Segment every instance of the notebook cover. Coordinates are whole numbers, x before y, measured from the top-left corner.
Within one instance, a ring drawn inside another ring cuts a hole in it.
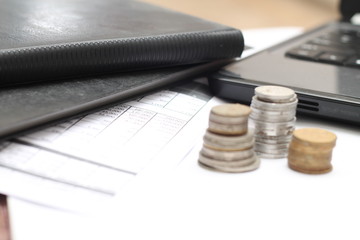
[[[131,98],[151,92],[163,87],[191,80],[195,77],[216,70],[230,62],[230,60],[220,60],[214,62],[189,66],[180,66],[176,67],[125,73],[120,73],[103,76],[71,79],[64,81],[54,81],[50,82],[0,88],[0,141],[21,135],[60,121],[92,112],[105,107],[120,103]]]
[[[9,85],[30,82],[97,74],[97,73],[126,71],[134,69],[145,69],[154,67],[197,63],[229,58],[240,57],[244,44],[242,36],[239,30],[141,2],[128,0],[24,0],[0,0],[0,56],[0,85]]]

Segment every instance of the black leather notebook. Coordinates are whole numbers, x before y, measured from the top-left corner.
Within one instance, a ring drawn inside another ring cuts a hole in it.
[[[124,0],[0,0],[0,86],[68,78],[76,76],[82,76],[139,69],[146,69],[155,67],[197,63],[229,58],[239,57],[243,49],[243,39],[240,31],[235,29],[151,5],[143,2]]]
[[[228,63],[230,60],[221,60],[213,62],[188,66],[182,66],[133,72],[112,74],[94,77],[79,78],[60,81],[44,82],[35,84],[0,88],[0,141],[15,137],[25,133],[39,129],[60,121],[92,112],[156,90],[165,87],[191,80],[195,77],[218,69]]]
[[[190,80],[194,77],[219,68],[242,54],[244,42],[240,31],[193,17],[140,2],[125,0],[0,0],[0,140],[5,140],[59,121],[91,112],[129,99],[178,82],[182,80]]]

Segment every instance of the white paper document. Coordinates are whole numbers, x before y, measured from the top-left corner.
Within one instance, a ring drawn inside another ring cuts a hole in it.
[[[50,206],[79,211],[92,209],[92,204],[112,199],[121,189],[147,166],[165,147],[171,148],[171,143],[177,136],[178,145],[186,148],[182,154],[177,153],[172,159],[173,164],[177,164],[189,150],[191,140],[191,136],[181,137],[188,124],[204,107],[211,97],[208,93],[205,85],[198,83],[193,83],[170,90],[165,90],[76,119],[71,120],[29,135],[13,141],[1,144],[0,159],[0,190],[4,193],[38,203]]]

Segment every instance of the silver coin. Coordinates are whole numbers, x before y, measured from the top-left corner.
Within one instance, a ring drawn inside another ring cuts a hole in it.
[[[223,172],[234,173],[239,173],[251,171],[256,170],[260,165],[260,160],[259,158],[255,156],[255,159],[253,163],[249,165],[241,167],[232,167],[214,166],[209,166],[205,164],[204,164],[199,161],[200,165],[201,165],[210,169],[219,171]]]
[[[247,124],[248,119],[248,115],[246,116],[231,117],[227,116],[223,116],[210,113],[209,117],[209,121],[217,123],[226,124]]]
[[[286,100],[280,101],[275,101],[268,99],[264,99],[258,98],[258,100],[263,102],[272,103],[284,104],[296,101],[298,99],[296,93],[293,97]]]
[[[264,116],[253,114],[255,115],[251,115],[250,118],[253,121],[262,121],[266,122],[271,123],[283,122],[288,121],[294,118],[294,116]]]
[[[295,92],[291,89],[286,87],[276,86],[261,86],[255,88],[255,94],[258,98],[266,101],[275,102],[287,102],[295,96]]]
[[[266,146],[260,146],[256,145],[258,146],[254,146],[254,150],[256,153],[261,152],[265,153],[278,154],[287,153],[289,148],[287,147],[289,146],[285,147],[281,147],[277,148],[270,145]]]
[[[268,110],[259,109],[255,107],[253,107],[251,112],[250,115],[254,115],[254,114],[258,115],[271,116],[275,117],[288,116],[292,116],[294,117],[296,113],[296,110],[294,109],[284,110],[280,110],[276,111]]]
[[[273,144],[283,144],[288,143],[290,142],[292,138],[292,134],[288,134],[290,135],[271,136],[267,136],[255,135],[255,141],[256,143]]]
[[[269,122],[267,121],[277,120],[280,122],[284,122],[292,120],[296,115],[296,111],[295,110],[281,111],[269,111],[261,110],[254,108],[252,108],[252,111],[249,117],[253,119],[258,119],[256,120],[262,121]],[[285,119],[286,120],[281,120],[281,119]]]
[[[296,125],[294,124],[275,125],[271,125],[267,124],[265,125],[261,123],[255,123],[255,133],[263,131],[272,131],[276,130],[277,131],[286,130],[294,127]]]
[[[264,113],[262,113],[252,112],[250,116],[251,119],[257,121],[261,121],[273,123],[280,122],[285,122],[294,119],[295,113],[287,113],[276,115],[272,115]]]
[[[207,130],[203,138],[204,142],[204,145],[212,149],[222,151],[236,151],[251,148],[254,144],[254,135],[252,130],[247,131],[245,134],[236,136],[226,136],[218,134],[213,133],[208,130]]]
[[[259,137],[263,136],[267,137],[268,136],[276,136],[287,135],[293,132],[295,128],[290,126],[289,127],[283,128],[273,128],[275,129],[267,128],[259,128],[255,130],[255,135]]]
[[[263,149],[259,150],[255,149],[255,153],[258,155],[261,154],[259,155],[264,154],[272,155],[281,156],[279,155],[284,156],[284,153],[287,157],[288,151],[286,150],[265,150]]]
[[[297,98],[296,98],[290,102],[284,103],[279,103],[265,102],[260,100],[255,96],[253,96],[250,107],[253,108],[270,111],[282,111],[287,110],[296,109],[298,101]]]
[[[297,94],[295,94],[292,99],[291,97],[288,102],[290,103],[291,102],[298,101]]]
[[[287,134],[287,135],[271,136],[267,136],[255,135],[256,140],[260,140],[261,142],[261,139],[268,140],[274,140],[275,142],[279,141],[280,143],[282,140],[286,141],[290,139],[291,141],[292,137],[292,134]]]
[[[294,126],[296,121],[296,117],[288,121],[276,122],[269,122],[253,119],[250,117],[253,120],[256,127],[261,128],[285,128],[290,126]]]
[[[274,159],[286,158],[287,157],[287,153],[277,154],[271,154],[259,152],[256,153],[259,158]]]
[[[288,148],[282,149],[260,149],[262,150],[255,148],[256,155],[257,154],[261,153],[268,154],[272,154],[276,155],[283,154],[287,154],[288,152]]]
[[[238,168],[239,167],[243,167],[247,166],[251,164],[255,161],[256,157],[255,153],[254,155],[249,158],[241,160],[235,161],[224,161],[217,159],[213,159],[200,154],[199,157],[198,161],[208,166],[217,167],[234,167]]]
[[[227,135],[240,135],[245,133],[246,131],[247,133],[248,126],[247,121],[241,124],[224,124],[211,121],[209,121],[209,124],[208,129],[212,132]]]
[[[226,103],[228,104],[223,104],[215,106],[212,108],[210,113],[213,114],[220,116],[229,117],[234,117],[247,116],[250,114],[251,110],[248,105],[244,105],[237,103]]]
[[[289,144],[290,143],[276,144],[272,144],[260,143],[256,142],[254,146],[256,150],[261,151],[262,149],[267,150],[279,150],[286,149],[287,151]]]
[[[254,154],[254,149],[252,148],[240,151],[220,151],[214,150],[205,146],[204,145],[200,152],[202,155],[210,158],[225,161],[236,161],[246,159],[252,157]]]
[[[278,126],[272,127],[267,125],[267,126],[260,125],[256,125],[255,132],[255,134],[260,134],[260,135],[264,133],[267,134],[273,132],[277,132],[280,134],[278,135],[288,135],[284,133],[287,133],[289,130],[293,130],[294,129],[294,125]],[[279,133],[283,133],[284,134],[281,134]]]
[[[256,133],[255,133],[257,137],[265,136],[266,137],[272,136],[287,135],[292,134],[295,129],[295,127],[287,127],[289,128],[281,129],[262,129],[256,130]]]

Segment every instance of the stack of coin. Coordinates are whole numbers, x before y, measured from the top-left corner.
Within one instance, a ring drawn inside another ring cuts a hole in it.
[[[215,170],[226,172],[244,172],[254,170],[258,168],[260,163],[254,151],[254,135],[253,131],[248,131],[248,117],[251,111],[251,109],[247,106],[239,104],[223,104],[213,107],[211,110],[209,120],[209,126],[203,138],[204,142],[203,147],[199,155],[199,163],[202,165]]]
[[[318,174],[330,172],[332,169],[331,161],[332,155],[332,151],[336,143],[336,135],[326,130],[315,128],[304,128],[295,130],[289,147],[288,162],[289,167],[294,170],[305,173],[314,174]]]
[[[293,90],[288,88],[277,86],[261,86],[256,88],[255,89],[255,95],[252,99],[251,106],[251,112],[250,116],[251,122],[255,130],[255,151],[259,157],[268,158],[283,158],[287,156],[289,144],[291,140],[293,130],[294,132],[296,117],[297,96]]]

